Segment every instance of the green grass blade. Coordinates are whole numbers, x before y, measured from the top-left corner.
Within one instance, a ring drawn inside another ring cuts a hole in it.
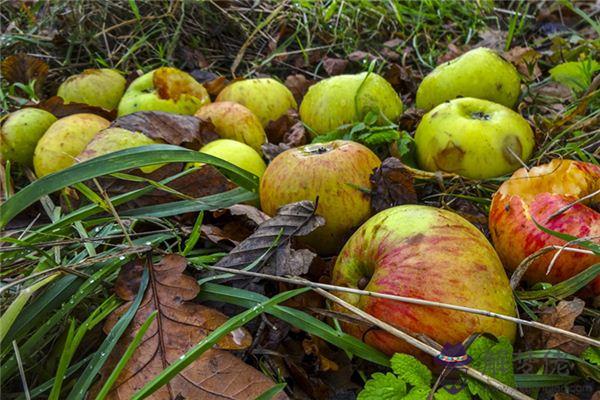
[[[547,289],[528,291],[517,291],[516,294],[520,300],[537,300],[547,298],[563,299],[575,293],[597,277],[600,273],[600,264],[594,264],[576,275]]]
[[[266,312],[292,325],[324,340],[348,352],[371,362],[384,366],[389,366],[389,359],[387,356],[356,338],[352,336],[336,330],[327,324],[302,311],[292,308],[284,306],[273,306]],[[248,308],[254,307],[268,298],[257,293],[217,284],[204,283],[198,299],[205,300],[220,301]]]
[[[523,352],[518,353],[513,356],[513,361],[527,361],[535,359],[547,360],[549,359],[568,360],[586,366],[599,373],[600,373],[600,367],[596,366],[581,358],[571,354],[565,352],[560,350],[550,349],[544,349],[542,350],[535,350]]]
[[[114,347],[134,317],[144,296],[149,279],[149,273],[147,269],[144,269],[137,295],[126,313],[123,314],[95,353],[85,370],[73,387],[68,395],[67,400],[77,400],[85,398],[89,388],[92,384],[97,374],[112,351]]]
[[[580,378],[576,376],[549,374],[515,374],[516,388],[540,388],[558,386],[568,385],[579,380]]]
[[[285,383],[281,383],[272,387],[264,392],[255,399],[256,400],[269,400],[279,393],[285,388],[287,384]]]
[[[250,309],[231,318],[226,322],[207,336],[200,342],[186,353],[179,358],[176,362],[170,365],[135,394],[132,400],[140,400],[149,396],[161,387],[197,359],[207,350],[211,348],[224,336],[228,333],[244,325],[251,320],[269,309],[274,305],[278,304],[303,293],[307,292],[311,288],[301,288],[281,293],[266,301],[259,303]]]
[[[182,256],[186,257],[195,246],[200,237],[200,231],[203,221],[204,216],[204,212],[202,210],[198,215],[195,222],[191,232],[187,240],[186,241],[185,246],[182,252]]]
[[[111,153],[74,165],[67,169],[46,176],[32,183],[17,193],[0,206],[0,227],[4,226],[18,214],[42,197],[79,182],[120,171],[149,165],[176,162],[196,162],[209,164],[219,168],[235,183],[251,191],[257,191],[259,178],[221,159],[206,154],[176,146],[166,145],[154,145],[128,149]]]

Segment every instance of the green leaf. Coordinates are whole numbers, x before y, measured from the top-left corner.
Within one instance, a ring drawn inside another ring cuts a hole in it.
[[[540,375],[536,374],[517,374],[514,376],[517,388],[537,388],[561,386],[570,384],[576,382],[582,378],[576,376],[552,374],[544,374]]]
[[[406,383],[391,373],[374,373],[369,381],[367,381],[362,391],[358,395],[357,400],[394,400],[401,399],[406,393]]]
[[[473,359],[471,367],[512,387],[516,387],[513,369],[513,350],[510,341],[504,337],[500,337],[497,342],[484,336],[479,336],[469,347],[467,352]],[[489,400],[510,399],[508,396],[490,388],[486,385],[475,379],[467,377],[467,381],[469,389],[472,394],[477,395],[483,400]]]
[[[318,135],[314,137],[311,143],[322,143],[343,139],[344,135],[347,133],[342,130],[335,130],[335,131],[327,133],[328,134]]]
[[[427,400],[428,396],[432,389],[427,386],[422,386],[420,387],[414,387],[410,390],[408,394],[403,397],[402,396],[402,400]]]
[[[432,377],[431,371],[423,364],[414,357],[409,355],[396,353],[390,360],[392,370],[403,381],[415,387],[428,387],[431,385]]]
[[[590,346],[585,351],[580,354],[581,358],[597,366],[600,366],[600,349]]]
[[[399,139],[400,135],[398,131],[391,129],[388,130],[371,132],[361,134],[357,137],[357,141],[364,144],[369,147],[393,142]]]
[[[471,396],[468,390],[464,388],[457,393],[453,394],[446,390],[446,385],[437,391],[434,395],[434,400],[471,400]]]
[[[590,86],[593,74],[600,70],[600,63],[591,59],[575,62],[567,62],[556,66],[549,71],[552,79],[557,82],[567,86],[576,92],[583,92]]]

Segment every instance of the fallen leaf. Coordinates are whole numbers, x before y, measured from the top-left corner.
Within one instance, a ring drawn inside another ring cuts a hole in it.
[[[391,48],[395,48],[401,45],[402,44],[402,40],[398,38],[394,38],[383,43],[383,46],[386,47]]]
[[[216,97],[230,82],[223,76],[219,76],[202,84],[205,85],[204,86],[207,91],[212,97]]]
[[[54,96],[30,107],[42,109],[51,113],[57,118],[62,118],[71,115],[81,113],[90,113],[98,115],[108,120],[115,120],[118,111],[114,110],[109,111],[102,108],[80,103],[74,103],[72,102],[65,104],[63,99],[58,96]]]
[[[284,276],[288,275],[293,276],[299,276],[308,273],[311,265],[316,256],[316,254],[309,250],[305,249],[296,250],[291,248],[291,244],[288,242],[277,249],[267,264],[262,268],[262,273],[279,276]]]
[[[233,246],[239,245],[239,242],[233,239],[222,230],[221,228],[211,224],[202,224],[201,228],[201,232],[203,236],[211,242],[217,244],[228,243]]]
[[[508,32],[504,31],[491,29],[488,29],[483,31],[479,32],[479,36],[481,39],[475,47],[485,47],[493,49],[498,51],[502,51],[506,42]]]
[[[382,56],[386,59],[392,61],[396,61],[400,60],[401,56],[400,54],[395,51],[390,49],[391,48],[384,47],[381,51]]]
[[[554,396],[553,400],[580,400],[579,397],[576,396],[571,394],[563,393],[556,393]]]
[[[187,264],[186,258],[176,255],[167,255],[158,263],[149,267],[150,281],[142,302],[132,322],[123,335],[101,370],[101,377],[92,390],[92,399],[99,390],[133,340],[138,330],[152,312],[158,312],[146,335],[119,376],[106,399],[129,399],[138,390],[227,320],[227,316],[210,308],[191,302],[201,290],[195,279],[183,273]],[[201,399],[253,399],[274,385],[271,380],[224,349],[234,350],[247,348],[252,340],[250,335],[244,328],[238,328],[220,340],[216,348],[210,349],[156,392],[148,398],[158,400],[172,400],[182,398]],[[118,320],[129,308],[138,290],[144,266],[140,261],[123,266],[115,285],[115,293],[126,302],[110,315],[104,325],[104,332],[108,334]],[[286,398],[281,393],[279,398]]]
[[[394,157],[389,157],[384,160],[379,168],[375,170],[370,179],[372,185],[371,204],[374,214],[388,208],[404,204],[417,204],[417,196],[413,185],[414,179],[410,171],[404,166],[400,160]]]
[[[289,109],[286,113],[277,119],[269,121],[265,128],[265,132],[269,143],[277,144],[284,141],[284,137],[285,133],[289,131],[299,120],[298,112],[293,109]]]
[[[306,144],[308,141],[308,136],[304,125],[301,121],[297,121],[287,132],[284,133],[283,140],[284,143],[292,147],[297,147]]]
[[[326,57],[323,60],[323,66],[328,75],[331,76],[342,74],[346,69],[350,61],[336,58]]]
[[[180,52],[181,54],[181,58],[184,62],[189,68],[199,68],[204,69],[209,67],[210,65],[203,52],[196,48],[192,49],[192,48],[186,46],[182,46]],[[190,74],[196,78],[191,72]]]
[[[464,50],[463,50],[452,43],[449,43],[447,47],[448,51],[442,55],[438,57],[437,61],[438,65],[452,60],[456,58],[464,53]]]
[[[305,76],[301,74],[294,74],[288,76],[285,81],[285,86],[293,93],[294,97],[299,105],[308,89],[314,82],[313,80],[310,80]]]
[[[3,79],[10,83],[22,83],[28,85],[31,81],[35,80],[35,91],[38,97],[41,92],[41,88],[48,74],[49,68],[47,63],[36,57],[20,53],[22,54],[11,55],[4,59],[0,65],[0,69],[2,74]]]
[[[227,208],[232,216],[243,216],[257,225],[259,225],[271,218],[267,214],[255,207],[250,205],[242,204],[237,204]]]
[[[354,52],[353,52],[348,55],[348,59],[353,62],[359,62],[365,60],[371,61],[378,58],[378,57],[375,56],[369,53],[362,51],[356,51]]]
[[[210,71],[208,71],[204,69],[193,69],[193,70],[188,73],[195,79],[195,80],[204,85],[207,82],[209,82],[218,78],[220,77],[216,74]]]
[[[541,76],[542,72],[537,62],[542,55],[532,48],[516,46],[504,53],[504,58],[513,63],[521,74],[531,80],[535,79]]]
[[[219,138],[212,123],[193,116],[175,114],[157,111],[142,111],[120,117],[114,121],[111,127],[117,127],[133,131],[141,132],[152,139],[159,140],[169,144],[181,146],[192,149],[197,150],[209,142]]]
[[[559,302],[557,306],[549,308],[543,311],[540,316],[540,322],[552,326],[565,330],[574,332],[585,335],[586,333],[584,327],[574,326],[575,320],[583,311],[586,303],[578,297],[570,301],[564,300]],[[576,343],[562,335],[549,333],[544,331],[539,333],[537,340],[539,348],[558,349],[577,355],[584,351],[587,346],[582,344]]]
[[[420,79],[417,73],[409,66],[402,66],[396,63],[391,63],[384,74],[384,78],[393,86],[395,90],[403,94],[411,94],[413,97],[416,93]]]
[[[277,156],[283,152],[291,148],[291,146],[285,143],[274,144],[272,143],[266,143],[261,146],[263,154],[267,160],[271,161]]]
[[[318,361],[318,370],[324,372],[332,371],[336,371],[340,368],[335,362],[329,359],[324,355],[322,354],[321,349],[325,347],[324,343],[321,339],[315,338],[309,339],[303,339],[302,344],[305,354],[314,356]]]

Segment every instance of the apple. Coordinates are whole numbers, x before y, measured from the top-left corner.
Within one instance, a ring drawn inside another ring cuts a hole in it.
[[[520,77],[515,67],[494,51],[487,48],[476,48],[450,61],[440,65],[423,79],[417,91],[416,100],[416,107],[427,111],[446,101],[460,97],[470,97],[488,100],[501,104],[512,109],[516,105],[520,92]]]
[[[122,116],[139,111],[163,111],[177,114],[192,115],[203,105],[210,103],[209,95],[205,88],[190,75],[178,69],[170,67],[162,67],[145,74],[134,80],[127,89],[118,106],[118,115]]]
[[[122,97],[125,90],[126,82],[125,78],[117,71],[112,69],[86,69],[80,74],[71,76],[64,81],[58,89],[57,95],[63,99],[65,103],[82,103],[103,108],[109,110],[115,109],[118,105]]]
[[[84,113],[70,115],[58,120],[51,125],[37,143],[34,153],[33,159],[33,163],[36,174],[39,178],[66,168],[75,163],[76,159],[75,157],[79,155],[96,134],[103,129],[107,128],[111,123],[107,120],[94,114]]]
[[[248,79],[234,82],[223,89],[216,98],[216,102],[230,101],[241,104],[250,110],[260,121],[264,129],[270,121],[274,121],[283,116],[287,113],[289,109],[297,109],[297,104],[293,95],[288,88],[279,82],[271,78],[260,78],[256,79]]]
[[[535,225],[534,220],[539,224],[551,230],[599,243],[600,231],[600,213],[591,206],[600,202],[599,194],[573,205],[561,214],[549,219],[555,213],[579,199],[597,192],[600,188],[600,167],[594,164],[570,160],[555,159],[548,163],[529,169],[522,168],[516,171],[509,180],[505,181],[493,196],[489,216],[489,226],[493,243],[506,268],[514,271],[526,257],[545,247],[553,245],[564,246],[566,242],[541,230]],[[544,282],[555,284],[571,277],[600,261],[600,257],[592,255],[565,251],[561,252],[549,273],[547,269],[556,252],[552,251],[537,258],[529,267],[523,278],[529,283]],[[600,276],[589,286],[595,295],[600,295]],[[573,243],[568,247],[578,247]]]
[[[483,234],[465,219],[452,212],[431,207],[418,205],[404,205],[387,209],[373,216],[356,231],[342,249],[336,261],[332,275],[332,284],[347,287],[469,307],[515,316],[515,302],[508,280],[498,256]],[[514,340],[516,332],[515,323],[474,314],[342,292],[336,292],[338,296],[366,312],[404,331],[423,334],[441,344],[461,342],[474,333],[484,332]],[[369,330],[368,326],[345,323],[343,329],[388,354],[399,353],[410,353],[418,355],[409,344],[381,330]]]
[[[535,144],[533,132],[527,121],[520,115],[507,107],[485,100],[470,98],[460,98],[438,105],[423,117],[416,130],[415,141],[418,162],[421,168],[430,171],[441,171],[454,173],[473,179],[483,179],[497,177],[514,171],[530,158]]]
[[[334,76],[323,80],[311,86],[304,97],[299,110],[301,120],[307,125],[313,137],[331,132],[342,126],[362,121],[368,112],[375,112],[379,116],[378,123],[385,124],[398,119],[402,113],[403,108],[402,101],[389,82],[382,77],[374,73],[363,72],[358,74]]]
[[[260,178],[265,171],[266,165],[260,154],[251,147],[246,144],[234,140],[226,139],[219,139],[211,142],[202,147],[199,151],[203,153],[208,154],[226,161],[234,165],[259,177]],[[200,166],[202,163],[198,163],[194,166]]]
[[[355,142],[338,140],[332,142],[313,144],[287,150],[274,158],[267,168],[261,180],[259,193],[262,210],[273,217],[280,207],[289,203],[305,200],[314,201],[319,196],[317,214],[325,217],[326,223],[307,236],[300,238],[300,241],[315,249],[319,254],[330,255],[339,250],[353,228],[357,227],[370,216],[370,197],[360,189],[370,189],[370,177],[372,170],[380,166],[381,162],[377,156],[366,147]]]
[[[3,160],[14,162],[31,167],[34,151],[37,143],[42,136],[46,131],[57,119],[54,115],[44,110],[35,108],[24,108],[8,115],[1,128],[0,133],[0,152]]]
[[[267,140],[265,132],[259,119],[247,108],[240,104],[227,101],[213,103],[202,107],[195,113],[196,117],[210,121],[215,126],[216,132],[221,138],[235,140],[246,144],[250,146],[258,152],[263,152],[261,147]]]
[[[97,133],[87,145],[85,148],[76,158],[79,163],[99,156],[130,148],[158,144],[158,142],[139,132],[134,132],[120,128],[108,128]],[[164,165],[162,164],[142,167],[139,169],[145,173],[150,173]]]

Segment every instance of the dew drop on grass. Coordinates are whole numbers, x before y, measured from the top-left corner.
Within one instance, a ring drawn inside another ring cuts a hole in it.
[[[119,259],[119,260],[123,260],[126,258],[124,256],[120,256]]]

